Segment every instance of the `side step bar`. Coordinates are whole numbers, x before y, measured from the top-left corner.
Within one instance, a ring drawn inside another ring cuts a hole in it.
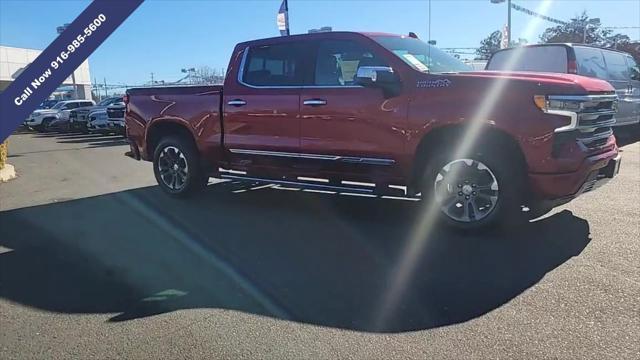
[[[297,180],[280,180],[276,179],[262,178],[240,175],[220,174],[218,178],[236,180],[253,181],[261,183],[285,185],[298,186],[303,188],[312,189],[333,191],[372,194],[376,193],[375,188],[340,186],[316,183]]]

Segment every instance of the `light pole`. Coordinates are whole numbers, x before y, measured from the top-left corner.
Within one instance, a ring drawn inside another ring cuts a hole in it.
[[[187,77],[189,81],[190,84],[193,84],[193,76],[195,73],[196,69],[194,68],[184,68],[180,70],[183,73],[187,73]]]
[[[72,84],[74,91],[74,99],[78,100],[78,95],[76,82],[75,75],[75,70],[74,70],[71,75],[72,79]],[[69,23],[65,23],[65,24],[56,28],[58,35],[62,34],[70,24]]]
[[[511,0],[490,0],[490,2],[494,4],[498,4],[502,3],[506,1],[508,9],[507,14],[507,45],[510,46],[511,42]]]

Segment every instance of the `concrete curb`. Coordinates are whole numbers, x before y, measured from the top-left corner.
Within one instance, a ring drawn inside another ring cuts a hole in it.
[[[0,182],[6,182],[15,178],[16,178],[16,174],[14,166],[9,164],[5,164],[3,168],[0,171]]]

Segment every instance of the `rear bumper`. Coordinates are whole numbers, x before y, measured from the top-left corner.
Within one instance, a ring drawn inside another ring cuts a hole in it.
[[[530,184],[535,197],[541,202],[549,206],[557,206],[568,202],[586,192],[591,191],[605,184],[618,174],[621,161],[621,157],[617,149],[606,153],[593,156],[586,159],[584,165],[577,172],[558,174],[529,174]]]

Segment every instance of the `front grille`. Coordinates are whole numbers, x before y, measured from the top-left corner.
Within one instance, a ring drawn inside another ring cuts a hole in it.
[[[578,113],[578,127],[592,128],[612,126],[615,122],[615,115],[617,108],[617,99],[616,95],[599,95],[595,96],[587,96],[588,100],[581,103],[581,109]]]
[[[594,129],[600,127],[609,127],[615,124],[615,114],[617,111],[617,103],[618,99],[615,94],[610,94],[606,95],[589,95],[575,98],[580,99],[580,110],[577,111],[578,120],[576,125],[578,129]]]
[[[599,128],[591,132],[586,132],[578,134],[576,140],[586,147],[588,150],[592,151],[600,149],[608,143],[609,138],[613,135],[613,130],[609,127],[604,128]]]
[[[107,114],[109,118],[123,118],[124,116],[124,110],[107,110]]]
[[[572,119],[571,125],[557,129],[554,138],[553,153],[556,157],[567,152],[568,147],[575,146],[576,142],[583,149],[592,154],[608,151],[609,138],[614,134],[611,126],[615,125],[615,114],[617,110],[617,96],[613,94],[593,94],[591,95],[565,96],[550,96],[549,99],[554,101],[553,105],[560,104],[565,107],[561,109],[551,109],[549,112],[567,116]]]

